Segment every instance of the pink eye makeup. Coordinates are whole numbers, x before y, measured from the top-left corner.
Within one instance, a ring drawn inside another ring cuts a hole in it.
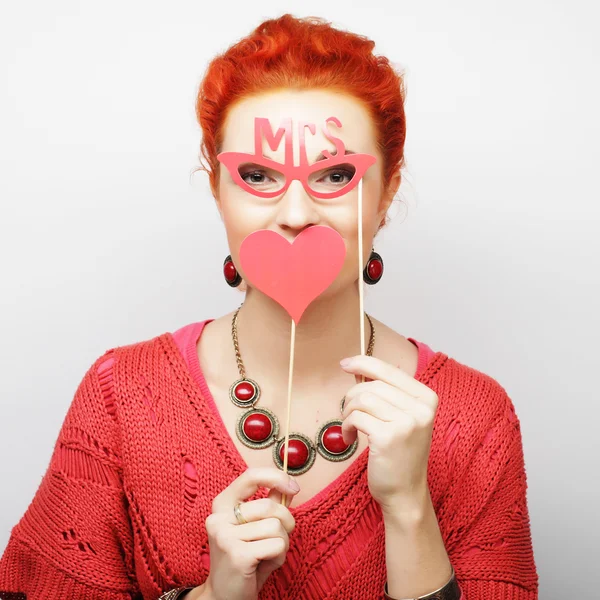
[[[283,194],[294,179],[299,180],[307,192],[314,197],[326,199],[338,197],[354,189],[368,168],[376,162],[376,157],[368,154],[355,153],[346,149],[342,140],[331,135],[325,125],[322,130],[324,135],[335,144],[337,154],[333,155],[326,149],[312,165],[308,164],[305,143],[305,129],[308,128],[314,136],[315,130],[314,124],[299,121],[300,165],[293,165],[292,132],[292,118],[285,118],[282,125],[274,135],[269,122],[266,118],[255,117],[255,154],[236,152],[223,152],[217,155],[218,160],[227,168],[234,182],[247,192],[260,197],[270,198]],[[262,131],[272,150],[276,150],[285,134],[285,163],[279,163],[262,155]],[[341,122],[336,117],[328,117],[326,124],[331,121],[341,128]]]

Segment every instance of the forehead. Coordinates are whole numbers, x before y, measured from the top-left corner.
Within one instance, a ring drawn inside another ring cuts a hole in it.
[[[275,134],[285,118],[292,118],[293,145],[295,149],[299,146],[298,126],[300,122],[313,124],[315,131],[314,136],[309,129],[305,128],[305,142],[310,162],[324,149],[334,150],[334,144],[326,138],[322,131],[325,125],[329,134],[342,140],[347,148],[357,152],[375,154],[377,145],[374,125],[366,107],[358,100],[346,93],[330,90],[296,90],[286,89],[264,93],[247,98],[234,104],[229,110],[223,128],[222,151],[253,152],[255,136],[255,117],[267,118]],[[341,123],[341,128],[331,122],[327,124],[328,117],[336,117]],[[263,152],[272,153],[263,136]],[[277,149],[277,153],[283,153],[285,145],[282,141]]]

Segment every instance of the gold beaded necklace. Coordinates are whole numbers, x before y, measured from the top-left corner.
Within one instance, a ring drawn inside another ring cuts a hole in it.
[[[237,406],[246,410],[238,418],[236,424],[236,433],[241,442],[252,449],[264,449],[274,444],[273,459],[278,468],[283,469],[283,463],[285,447],[285,437],[279,438],[279,422],[275,414],[268,409],[255,406],[260,398],[261,392],[259,385],[253,380],[247,377],[239,348],[237,329],[237,318],[241,305],[234,314],[232,321],[232,337],[240,378],[230,386],[229,395],[232,402]],[[292,475],[299,475],[309,470],[314,463],[317,452],[329,461],[343,461],[353,455],[358,446],[358,439],[349,445],[344,443],[341,429],[342,421],[338,419],[330,419],[321,425],[313,441],[302,433],[290,432],[288,442],[288,472]],[[370,338],[367,351],[367,356],[372,356],[375,339],[374,325],[369,315],[365,313],[370,324]],[[342,413],[345,398],[341,398],[340,413]]]

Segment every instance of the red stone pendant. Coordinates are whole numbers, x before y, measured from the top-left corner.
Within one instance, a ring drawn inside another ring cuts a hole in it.
[[[316,456],[315,447],[309,437],[299,433],[290,433],[288,443],[288,457],[287,472],[291,475],[299,475],[309,470],[314,463]],[[276,465],[283,471],[285,447],[285,437],[278,441],[273,450],[273,458]]]
[[[260,399],[260,389],[257,383],[250,379],[246,378],[242,378],[234,382],[231,386],[229,392],[231,401],[237,406],[243,408],[247,408],[254,405]]]
[[[254,449],[260,449],[265,448],[271,445],[276,441],[279,430],[279,425],[276,415],[267,409],[261,408],[253,408],[239,415],[236,425],[236,432],[238,437],[245,445]]]
[[[340,461],[348,459],[356,450],[358,446],[358,438],[352,444],[348,445],[343,441],[342,432],[342,421],[338,419],[332,419],[323,424],[318,431],[316,438],[316,443],[317,451],[325,458],[332,461]]]

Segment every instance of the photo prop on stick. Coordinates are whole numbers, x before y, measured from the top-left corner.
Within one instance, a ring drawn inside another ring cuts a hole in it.
[[[280,304],[297,324],[308,305],[331,285],[343,267],[346,253],[346,249],[343,239],[338,232],[331,228],[322,226],[314,226],[306,229],[299,234],[292,243],[273,230],[260,230],[252,233],[243,240],[239,254],[242,269],[248,281],[255,287]]]
[[[305,142],[305,128],[315,135],[315,124],[299,121],[298,128],[300,151],[300,165],[294,166],[293,161],[292,118],[283,119],[283,124],[274,135],[268,118],[256,117],[254,130],[255,146],[254,154],[238,152],[221,152],[216,158],[226,166],[234,182],[246,191],[259,197],[270,198],[284,194],[293,180],[299,180],[308,194],[317,198],[330,199],[343,195],[354,189],[368,168],[376,162],[376,157],[368,154],[354,153],[346,154],[345,146],[342,140],[331,135],[326,126],[329,121],[341,128],[341,122],[334,116],[328,118],[322,129],[323,135],[335,145],[337,154],[333,155],[327,150],[323,150],[322,155],[312,165],[308,164]],[[352,177],[345,185],[340,186],[321,181],[325,175],[332,168],[343,164],[351,166],[354,170]],[[270,148],[275,151],[278,147],[285,133],[285,164],[279,163],[263,156],[262,147],[262,131]],[[256,166],[262,167],[265,174],[272,181],[251,185],[243,177],[252,172]]]
[[[362,179],[368,168],[376,162],[376,157],[369,154],[347,152],[343,141],[330,133],[327,128],[329,121],[341,128],[341,122],[334,116],[328,118],[322,128],[323,135],[335,145],[335,156],[325,149],[313,164],[308,163],[305,142],[305,131],[307,127],[314,136],[316,131],[314,123],[297,121],[300,150],[300,165],[294,165],[292,118],[285,118],[275,135],[267,118],[258,117],[254,118],[254,153],[232,152],[221,152],[216,157],[228,170],[234,182],[249,193],[262,198],[274,198],[285,193],[293,180],[299,180],[310,196],[322,199],[332,199],[346,194],[358,186],[359,269],[361,353],[365,354],[362,270]],[[249,234],[242,242],[239,253],[242,270],[249,283],[280,304],[291,317],[291,333],[287,417],[283,469],[287,474],[295,337],[295,329],[307,307],[333,283],[343,266],[346,254],[345,243],[340,234],[330,227],[314,226],[303,230],[292,243],[273,230],[260,230]],[[267,158],[262,154],[262,133],[270,148],[275,152],[285,135],[285,160],[283,164]],[[328,174],[342,172],[351,177],[345,183],[327,181]],[[246,175],[258,175],[265,178],[261,181],[246,181]],[[287,500],[283,494],[282,505]]]

